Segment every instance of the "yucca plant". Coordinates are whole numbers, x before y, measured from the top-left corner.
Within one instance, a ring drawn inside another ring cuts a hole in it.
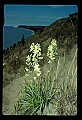
[[[34,45],[34,43],[32,43],[30,49],[31,55],[29,55],[27,56],[26,65],[29,66],[29,68],[27,67],[25,67],[26,72],[30,71],[30,64],[32,67],[33,65],[35,76],[33,80],[32,80],[30,84],[27,83],[29,82],[26,82],[24,90],[22,95],[16,103],[15,106],[15,112],[18,114],[30,114],[28,115],[38,114],[42,115],[43,111],[45,107],[46,104],[48,107],[49,102],[51,101],[53,96],[55,92],[53,91],[53,87],[52,85],[54,81],[52,81],[51,76],[50,76],[46,78],[44,74],[41,74],[41,69],[39,65],[39,61],[44,58],[42,57],[41,56],[41,49],[39,44]],[[55,46],[57,47],[55,40],[52,40],[51,45],[50,44],[49,48],[51,47],[52,49],[50,49],[48,51],[48,55],[50,60],[49,64],[53,62],[51,61],[54,61],[55,57],[54,55],[54,51],[53,47]],[[50,69],[47,71],[49,72],[52,70]],[[53,51],[51,50],[53,49]],[[26,75],[28,75],[27,73]],[[39,110],[39,114],[38,112]]]
[[[42,79],[43,80],[39,79],[41,80],[37,79],[39,80],[35,79],[37,80],[30,83],[31,84],[26,83],[21,97],[17,102],[15,106],[15,110],[17,111],[14,111],[18,114],[23,114],[34,115],[38,115],[36,114],[42,115],[43,111],[43,109],[45,108],[45,104],[47,107],[52,98],[54,94],[54,93],[55,92],[51,91],[51,87],[52,83],[51,80],[47,80],[46,78],[46,80]]]
[[[75,53],[71,62],[66,61],[65,57],[65,55],[63,59],[59,57],[58,61],[54,74],[53,81],[54,81],[52,85],[54,88],[57,88],[55,92],[54,97],[55,98],[52,105],[53,107],[53,112],[51,107],[50,109],[50,107],[51,104],[44,110],[43,115],[76,115],[77,113],[77,47]],[[54,68],[54,65],[53,66]]]
[[[47,55],[49,59],[47,60],[49,60],[47,65],[47,69],[42,73],[39,65],[38,60],[35,59],[35,62],[33,57],[33,63],[32,63],[34,71],[32,71],[32,75],[34,75],[32,80],[29,79],[29,76],[28,77],[26,82],[25,85],[22,95],[16,103],[15,106],[15,110],[16,114],[21,115],[45,115],[45,113],[44,112],[46,107],[49,107],[49,104],[52,103],[53,103],[53,106],[55,106],[54,111],[54,115],[75,115],[77,111],[76,108],[77,108],[76,104],[77,100],[77,83],[76,85],[77,79],[77,68],[76,64],[77,52],[77,48],[72,61],[70,65],[69,63],[68,66],[65,58],[65,54],[64,52],[64,57],[63,62],[60,61],[62,61],[59,55],[56,67],[54,63],[55,59],[55,56],[56,54],[57,55],[56,50],[57,50],[56,45],[55,47],[56,41],[55,44],[53,39],[53,41],[50,46],[49,48],[48,46],[48,51]],[[33,66],[35,66],[36,63],[37,65],[37,69]],[[34,49],[34,45],[33,44],[32,50]],[[46,115],[50,114],[50,112],[48,113],[46,113]],[[40,52],[38,51],[36,55],[35,56]],[[31,77],[31,74],[27,74],[30,75]],[[42,56],[37,56],[40,57]],[[52,69],[55,68],[54,70]],[[38,74],[35,73],[37,72]],[[54,50],[53,48],[54,46]],[[41,55],[40,53],[39,55]],[[36,50],[37,52],[37,49]],[[29,80],[29,83],[28,81]]]

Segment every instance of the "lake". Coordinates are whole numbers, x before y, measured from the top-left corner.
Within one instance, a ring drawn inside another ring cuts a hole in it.
[[[3,50],[7,48],[8,47],[9,47],[15,43],[18,43],[16,42],[21,41],[23,34],[25,39],[28,37],[29,37],[34,34],[34,31],[22,28],[18,28],[13,26],[3,26]]]

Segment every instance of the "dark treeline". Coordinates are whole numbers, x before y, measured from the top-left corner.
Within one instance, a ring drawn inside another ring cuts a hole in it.
[[[76,12],[72,14],[69,14],[69,17],[74,17],[79,14],[77,13],[79,12]]]
[[[22,28],[29,29],[35,31],[33,32],[41,31],[46,27],[48,26],[28,26],[24,25],[20,25],[17,27]]]

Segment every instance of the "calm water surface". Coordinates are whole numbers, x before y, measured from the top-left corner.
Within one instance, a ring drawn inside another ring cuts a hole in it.
[[[19,42],[17,41],[21,41],[22,36],[24,35],[25,40],[28,36],[29,37],[34,34],[34,31],[30,30],[28,30],[21,28],[17,28],[13,26],[4,26],[3,29],[3,49],[5,49],[10,46],[13,45],[13,44]]]

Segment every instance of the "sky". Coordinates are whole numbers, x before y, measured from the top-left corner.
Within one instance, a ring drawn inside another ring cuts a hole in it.
[[[5,5],[4,6],[4,26],[13,26],[24,25],[33,26],[31,25],[36,26],[47,26],[51,24],[57,20],[62,18],[70,16],[68,15],[71,14],[75,12],[78,12],[78,6],[76,5],[30,5],[26,4],[28,5],[24,4],[26,5],[9,4],[9,5],[7,4]]]

